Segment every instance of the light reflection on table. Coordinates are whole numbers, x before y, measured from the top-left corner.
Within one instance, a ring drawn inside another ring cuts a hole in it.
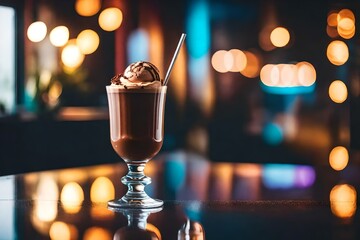
[[[192,235],[207,231],[202,224],[208,214],[204,209],[204,204],[214,202],[220,203],[219,209],[222,202],[239,204],[239,209],[247,209],[246,204],[253,208],[252,202],[271,206],[271,201],[289,201],[296,200],[300,206],[305,201],[318,201],[329,202],[327,212],[337,218],[351,224],[356,217],[357,199],[356,184],[341,183],[333,185],[325,184],[323,173],[313,166],[285,164],[223,163],[213,163],[198,155],[184,152],[173,152],[159,155],[157,159],[150,161],[146,169],[146,174],[151,177],[153,182],[146,190],[150,196],[164,199],[168,205],[163,211],[149,215],[145,230],[153,232],[160,239],[170,236],[180,239],[186,239],[183,231],[194,231]],[[45,238],[58,239],[112,239],[119,228],[126,225],[126,218],[107,209],[107,201],[112,199],[121,197],[126,191],[126,187],[120,183],[120,179],[127,171],[125,164],[121,163],[113,165],[107,165],[33,173],[13,176],[0,177],[0,189],[7,189],[0,195],[0,222],[4,223],[0,229],[6,238],[13,239],[17,234],[19,239],[23,239],[24,235],[31,234],[39,235],[39,239]],[[26,214],[22,223],[23,229],[19,229],[19,214]],[[330,190],[324,194],[317,192],[318,187],[323,187]],[[167,223],[168,219],[172,219],[169,227]],[[26,213],[21,213],[24,207]],[[202,239],[201,233],[197,239]],[[332,178],[332,182],[337,181]]]

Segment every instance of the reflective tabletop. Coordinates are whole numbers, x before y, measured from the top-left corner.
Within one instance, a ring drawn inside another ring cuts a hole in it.
[[[0,239],[120,239],[348,239],[360,239],[360,221],[357,212],[357,190],[360,184],[360,169],[357,165],[349,166],[340,173],[323,166],[288,164],[216,163],[192,153],[177,151],[161,154],[148,163],[145,171],[147,176],[152,177],[152,183],[146,187],[146,191],[150,196],[163,199],[165,203],[161,208],[142,210],[116,210],[108,208],[107,201],[121,197],[127,189],[119,180],[127,171],[126,165],[122,162],[111,164],[28,173],[0,177]]]

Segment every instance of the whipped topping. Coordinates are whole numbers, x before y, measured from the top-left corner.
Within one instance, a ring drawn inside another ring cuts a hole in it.
[[[162,84],[159,73],[159,71],[156,66],[149,62],[144,61],[140,61],[131,64],[126,68],[123,74],[119,74],[115,76],[111,79],[111,85],[126,88],[156,88],[161,86]]]

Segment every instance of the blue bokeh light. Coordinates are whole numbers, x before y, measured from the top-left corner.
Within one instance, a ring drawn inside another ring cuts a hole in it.
[[[139,61],[148,61],[149,59],[149,38],[148,34],[145,30],[141,29],[136,30],[130,34],[128,41],[127,56],[128,54],[128,64]]]
[[[282,142],[284,137],[283,133],[283,129],[277,124],[273,123],[269,123],[264,126],[262,135],[265,142],[271,145],[278,145]]]

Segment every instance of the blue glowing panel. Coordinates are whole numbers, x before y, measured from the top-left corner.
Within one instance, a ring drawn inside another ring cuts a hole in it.
[[[260,83],[261,87],[265,92],[273,94],[285,95],[289,95],[304,94],[314,92],[316,83],[310,86],[302,86],[286,87],[282,87],[268,86],[262,83]]]
[[[0,177],[0,187],[1,191],[0,200],[0,223],[1,221],[0,228],[0,239],[16,239],[16,234],[15,227],[16,229],[15,220],[15,214],[14,201],[11,200],[15,199],[15,178],[13,177]],[[4,201],[1,200],[6,200]]]
[[[149,61],[149,38],[148,34],[145,30],[141,29],[138,29],[131,33],[129,37],[127,46],[128,64],[138,61]]]
[[[164,177],[165,187],[169,190],[175,192],[182,188],[182,187],[185,183],[186,175],[186,165],[184,157],[186,156],[180,152],[175,152],[171,154],[168,155],[164,164]]]
[[[16,104],[16,100],[15,95],[16,91],[15,86],[15,46],[16,41],[15,38],[15,12],[13,8],[9,7],[0,6],[0,30],[1,34],[0,47],[0,51],[1,55],[0,60],[0,116],[4,113],[10,113],[14,112]]]
[[[294,165],[284,164],[266,164],[263,169],[263,182],[266,187],[272,189],[286,189],[291,188],[295,186],[295,167]]]
[[[189,9],[188,14],[186,20],[187,44],[189,55],[194,58],[200,58],[208,53],[210,48],[210,17],[208,4],[206,0],[198,0],[196,1],[191,1],[189,4]]]
[[[263,174],[262,178],[264,186],[270,189],[279,189],[302,188],[306,188],[310,187],[314,184],[316,176],[314,168],[310,166],[306,166],[286,164],[266,164],[263,168]]]
[[[283,133],[283,129],[277,124],[273,123],[269,123],[264,126],[262,135],[265,142],[271,145],[278,145],[282,142],[284,137]]]

